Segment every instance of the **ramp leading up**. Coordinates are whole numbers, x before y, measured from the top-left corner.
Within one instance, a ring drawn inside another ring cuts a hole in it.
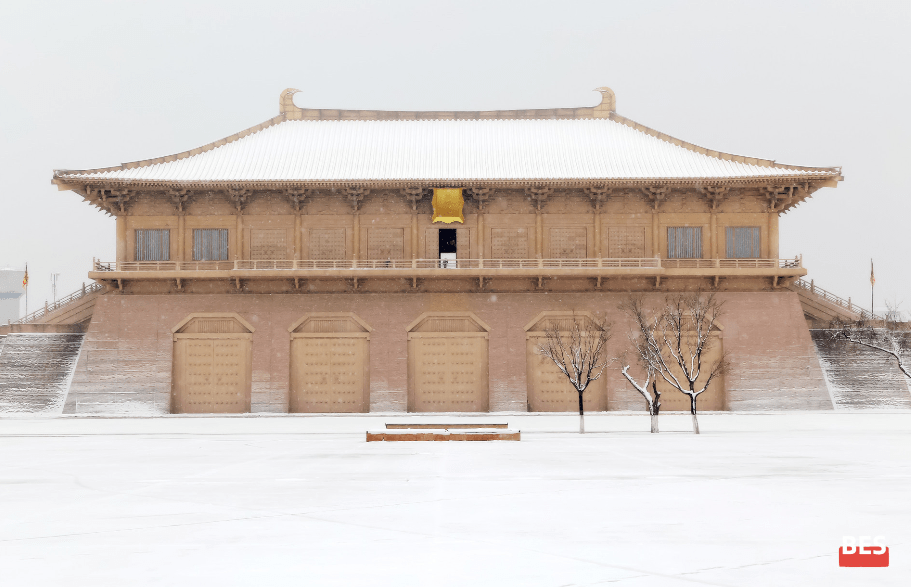
[[[53,415],[61,413],[83,339],[85,335],[80,333],[52,334],[32,334],[14,333],[6,335],[0,347],[0,416],[35,414]]]
[[[849,323],[872,319],[872,314],[867,310],[853,303],[850,298],[846,300],[820,287],[816,286],[813,280],[798,279],[797,281],[789,285],[789,289],[797,293],[806,318],[811,328],[825,328],[834,321]]]

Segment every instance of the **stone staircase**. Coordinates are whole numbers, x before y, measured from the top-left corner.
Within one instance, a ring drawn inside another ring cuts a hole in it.
[[[850,298],[846,300],[820,287],[816,286],[813,280],[799,279],[786,287],[798,294],[806,318],[812,328],[825,328],[835,320],[848,323],[867,320],[874,318],[868,309],[862,308],[851,302]]]
[[[85,334],[79,333],[13,333],[4,336],[0,342],[0,416],[33,415],[55,415],[61,413]]]
[[[883,353],[840,339],[834,339],[832,330],[819,329],[810,331],[817,350],[822,368],[836,409],[911,409],[911,380],[904,376],[896,365],[894,359]]]

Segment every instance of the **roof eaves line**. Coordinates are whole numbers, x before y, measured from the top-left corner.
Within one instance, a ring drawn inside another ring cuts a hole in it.
[[[285,116],[281,114],[254,126],[243,130],[229,136],[190,150],[166,156],[126,163],[116,166],[84,170],[54,170],[54,178],[73,178],[77,174],[82,175],[120,171],[143,167],[147,167],[159,164],[178,160],[201,154],[259,132],[286,120]]]
[[[702,147],[667,134],[620,115],[615,112],[610,112],[610,120],[626,126],[655,138],[700,154],[724,161],[730,161],[762,167],[768,167],[800,171],[826,172],[835,175],[841,175],[841,169],[835,167],[831,168],[782,164],[776,161],[727,153]]]
[[[225,186],[280,186],[284,187],[307,186],[329,187],[338,186],[372,186],[385,187],[421,185],[435,187],[452,185],[491,186],[518,185],[648,185],[661,184],[670,185],[703,184],[707,182],[720,185],[748,183],[767,184],[804,183],[830,180],[841,181],[842,177],[836,173],[820,173],[810,175],[712,177],[675,178],[671,177],[639,178],[583,178],[561,179],[529,178],[519,179],[512,178],[490,179],[454,178],[330,180],[150,180],[115,178],[96,178],[62,177],[57,179],[92,185],[101,184],[148,187],[193,186],[219,188]]]

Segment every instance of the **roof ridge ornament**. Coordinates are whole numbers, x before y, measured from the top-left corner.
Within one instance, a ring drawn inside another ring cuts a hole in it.
[[[293,113],[297,113],[302,110],[294,104],[293,99],[294,94],[301,92],[301,90],[292,88],[288,88],[281,92],[279,100],[279,111],[280,115],[287,117],[288,114]]]
[[[601,94],[602,100],[600,104],[594,107],[594,118],[610,118],[610,114],[616,112],[616,96],[614,92],[611,88],[604,86],[594,89]]]

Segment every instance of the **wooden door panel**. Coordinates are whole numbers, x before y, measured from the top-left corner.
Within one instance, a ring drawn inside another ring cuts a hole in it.
[[[174,341],[174,385],[173,412],[178,413],[243,413],[249,411],[249,358],[251,341],[247,339],[201,338],[185,338]]]
[[[413,339],[414,399],[414,410],[421,412],[467,412],[488,411],[488,385],[487,338],[477,337],[429,336]]]
[[[291,394],[291,411],[312,413],[355,412],[367,411],[366,394],[368,354],[368,339],[359,337],[301,337],[292,339]]]

